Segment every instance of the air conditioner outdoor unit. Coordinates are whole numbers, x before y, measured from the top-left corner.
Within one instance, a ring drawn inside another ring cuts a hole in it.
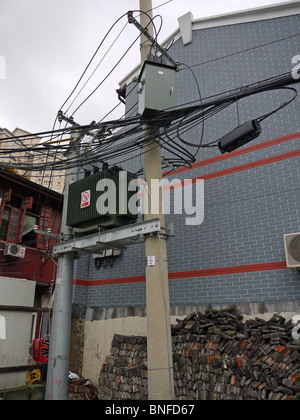
[[[299,268],[300,270],[300,233],[296,233],[292,234],[288,234],[284,235],[284,239],[286,256],[287,266],[291,268]]]
[[[7,244],[5,247],[4,251],[4,255],[19,258],[25,258],[26,248],[19,245],[13,244]]]

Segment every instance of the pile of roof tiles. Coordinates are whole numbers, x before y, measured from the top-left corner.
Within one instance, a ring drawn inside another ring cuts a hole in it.
[[[177,324],[172,327],[174,378],[175,392],[177,400],[300,400],[300,343],[293,339],[292,332],[295,327],[291,321],[287,322],[284,318],[276,314],[268,321],[258,318],[244,322],[242,317],[234,307],[222,310],[208,309],[204,314],[194,312],[183,320],[177,320]],[[133,400],[147,399],[146,337],[130,337],[115,335],[110,353],[102,367],[99,382],[99,399]]]
[[[112,342],[111,353],[106,359],[101,369],[99,383],[99,400],[147,400],[148,394],[147,349],[147,337],[126,336],[115,334]]]
[[[194,313],[187,317],[172,328],[175,389],[177,397],[181,399],[214,400],[300,400],[300,343],[294,342],[292,335],[294,327],[291,321],[287,322],[284,318],[276,314],[268,321],[258,318],[242,323],[243,317],[237,313],[235,307],[224,310],[208,310],[205,314]]]

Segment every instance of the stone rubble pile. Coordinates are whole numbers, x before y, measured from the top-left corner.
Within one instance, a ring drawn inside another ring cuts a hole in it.
[[[68,385],[68,400],[98,400],[98,389],[88,380],[81,377],[73,372],[69,372]]]
[[[177,325],[172,326],[173,355],[175,392],[177,400],[300,400],[300,343],[293,340],[292,331],[294,327],[291,321],[287,322],[284,318],[275,313],[269,322],[258,318],[244,322],[242,317],[234,307],[219,311],[208,309],[205,314],[195,312],[182,320],[177,320]],[[107,358],[101,369],[99,384],[99,398],[117,400],[138,400],[147,399],[147,343],[145,337],[130,337],[115,335],[112,343],[111,354]]]

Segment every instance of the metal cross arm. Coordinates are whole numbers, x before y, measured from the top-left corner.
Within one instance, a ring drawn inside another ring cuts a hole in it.
[[[133,12],[129,10],[128,15],[128,21],[131,25],[133,23],[148,40],[150,41],[151,45],[155,46],[156,50],[161,51],[159,52],[163,55],[173,64],[177,72],[179,69],[179,62],[176,62],[167,52],[164,48],[160,46],[156,40],[149,34],[148,30],[141,25],[133,16]]]
[[[50,230],[46,231],[39,230],[37,226],[33,226],[35,227],[33,229],[34,233],[39,234],[43,236],[47,236],[52,237],[58,239],[62,238],[60,234],[56,234],[52,233],[51,232]]]
[[[144,236],[161,232],[161,226],[160,219],[152,219],[152,220],[125,226],[110,230],[99,232],[94,234],[64,242],[54,245],[53,251],[54,255],[64,254],[76,251],[87,253],[96,253],[106,249],[110,249],[113,245],[114,247],[123,248],[143,242],[144,242]]]

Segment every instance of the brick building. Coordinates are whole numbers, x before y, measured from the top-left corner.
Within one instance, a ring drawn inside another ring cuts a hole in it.
[[[281,311],[299,312],[300,294],[300,279],[298,271],[286,268],[283,234],[299,232],[299,212],[300,200],[299,179],[300,104],[298,100],[262,122],[263,133],[250,144],[231,153],[222,156],[217,148],[200,148],[191,169],[181,169],[167,176],[171,179],[205,179],[205,214],[203,223],[198,226],[186,226],[184,215],[169,214],[166,221],[174,223],[176,236],[168,241],[169,284],[172,315],[187,315],[192,308],[202,308],[208,305],[220,306],[237,305],[246,313]],[[179,20],[181,26],[163,45],[171,45],[168,52],[174,59],[191,67],[194,75],[186,68],[176,74],[177,104],[183,105],[200,99],[194,76],[198,81],[202,99],[292,71],[292,58],[299,54],[300,1],[293,1],[266,7],[193,21],[190,13]],[[102,342],[110,343],[111,333],[140,334],[145,333],[145,269],[144,246],[136,246],[124,250],[121,257],[116,258],[112,267],[108,264],[97,265],[92,257],[82,256],[76,263],[74,286],[74,303],[85,312],[85,344],[83,354],[83,372],[91,377],[109,350]],[[204,129],[204,143],[216,141],[242,123],[261,116],[275,109],[288,98],[288,92],[275,91],[262,93],[243,100],[206,121]],[[140,69],[135,68],[119,85],[127,84],[126,108],[129,116],[136,114],[138,98],[132,76],[138,76]],[[200,123],[183,135],[186,140],[194,143],[201,138],[202,127]],[[123,165],[124,169],[136,172],[141,169],[140,158]]]
[[[56,280],[57,265],[51,254],[51,250],[56,242],[56,238],[51,238],[35,233],[34,226],[38,226],[40,230],[44,231],[50,228],[54,234],[60,233],[62,210],[63,196],[9,171],[0,170],[0,279],[24,279],[35,283],[34,308],[48,308],[50,304],[50,288]],[[34,312],[32,323],[32,338],[41,338],[49,333],[49,312]]]

